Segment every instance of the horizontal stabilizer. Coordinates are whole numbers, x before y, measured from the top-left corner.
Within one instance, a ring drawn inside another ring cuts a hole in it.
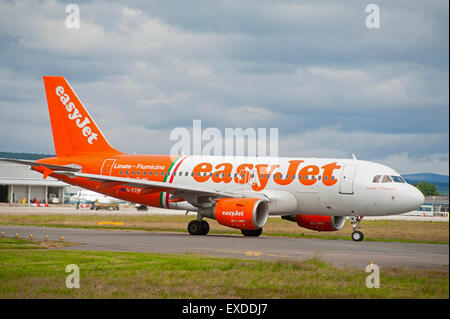
[[[78,172],[82,171],[81,170],[81,167],[75,164],[65,165],[57,165],[51,164],[41,163],[31,160],[12,159],[6,158],[0,158],[0,161],[10,162],[13,163],[31,166],[32,167],[38,167],[42,166],[53,171]]]

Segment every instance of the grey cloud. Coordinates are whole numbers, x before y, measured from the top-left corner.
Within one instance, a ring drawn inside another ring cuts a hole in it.
[[[191,127],[193,119],[201,119],[204,127],[278,127],[283,140],[280,155],[307,154],[311,156],[347,156],[349,152],[361,153],[363,158],[406,162],[436,154],[448,154],[448,3],[439,1],[425,3],[417,1],[378,1],[381,11],[381,30],[368,30],[364,25],[365,5],[328,1],[315,2],[267,1],[195,1],[187,3],[176,1],[136,1],[132,2],[80,1],[81,27],[78,31],[64,28],[65,2],[50,1],[0,2],[0,118],[1,150],[48,152],[53,148],[41,75],[65,75],[112,144],[125,151],[168,153],[170,149],[169,132],[176,127]],[[316,147],[302,142],[305,136],[315,141]],[[33,139],[27,138],[27,132],[33,132]],[[337,135],[343,140],[329,139]]]

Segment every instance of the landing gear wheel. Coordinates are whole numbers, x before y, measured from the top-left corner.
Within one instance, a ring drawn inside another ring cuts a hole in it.
[[[210,227],[208,223],[209,222],[207,222],[203,220],[201,220],[202,231],[201,235],[207,235],[210,229]]]
[[[359,231],[354,231],[351,236],[354,241],[362,241],[364,237],[363,233]]]
[[[362,241],[364,238],[363,232],[359,231],[360,227],[360,223],[363,217],[361,216],[355,216],[350,218],[351,221],[353,229],[352,235],[351,236],[354,241]]]
[[[187,227],[188,232],[192,235],[202,235],[203,231],[203,226],[202,221],[196,220],[190,221]]]
[[[255,237],[257,237],[261,235],[262,233],[262,228],[258,228],[260,229],[250,230],[246,230],[242,229],[241,231],[244,236]]]

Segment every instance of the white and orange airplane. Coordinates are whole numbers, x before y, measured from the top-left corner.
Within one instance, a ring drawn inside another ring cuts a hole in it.
[[[197,218],[188,224],[188,232],[193,235],[207,235],[210,226],[203,218],[215,219],[219,224],[238,229],[246,236],[260,236],[269,215],[277,215],[286,220],[295,222],[301,227],[318,231],[337,231],[343,227],[347,216],[351,216],[353,227],[352,240],[361,241],[364,236],[359,229],[362,217],[399,214],[415,210],[423,204],[424,197],[418,189],[408,184],[395,170],[380,164],[355,159],[307,158],[240,157],[227,156],[221,157],[207,156],[133,155],[122,153],[110,145],[64,77],[54,76],[43,76],[53,134],[56,156],[35,161],[7,159],[2,160],[31,166],[33,170],[42,173],[44,178],[51,176],[59,180],[116,198],[149,206],[198,212]]]

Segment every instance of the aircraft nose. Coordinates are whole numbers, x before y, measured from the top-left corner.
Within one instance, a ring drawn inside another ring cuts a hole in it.
[[[414,186],[410,185],[408,189],[407,203],[406,203],[408,208],[411,211],[417,210],[419,208],[423,205],[425,199],[423,193],[418,189]]]

